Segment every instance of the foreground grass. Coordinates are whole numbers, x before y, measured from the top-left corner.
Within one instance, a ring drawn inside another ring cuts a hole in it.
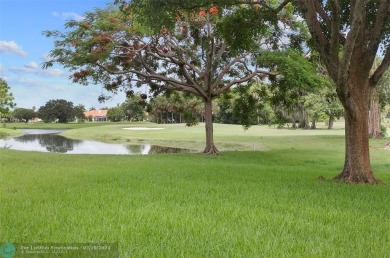
[[[390,253],[389,236],[390,221],[388,199],[390,188],[387,184],[373,186],[341,184],[318,180],[319,175],[329,179],[338,174],[342,164],[342,137],[311,136],[318,144],[302,149],[289,148],[259,152],[227,152],[213,157],[196,154],[157,155],[151,156],[65,155],[25,152],[0,149],[0,199],[2,206],[0,213],[0,240],[13,243],[90,243],[118,242],[121,257],[329,257],[386,257]],[[379,178],[386,182],[390,180],[390,160],[386,151],[374,150],[372,154],[374,168]],[[283,140],[288,145],[295,137],[288,137]],[[335,144],[335,148],[326,148],[327,144]]]
[[[343,130],[278,130],[267,127],[254,127],[244,132],[240,126],[216,124],[215,129],[216,143],[221,148],[236,150],[252,149],[264,151],[235,151],[225,152],[220,156],[206,156],[198,154],[187,154],[140,156],[86,155],[65,155],[46,153],[22,152],[0,149],[0,241],[15,243],[118,243],[121,257],[323,257],[387,257],[390,252],[389,240],[390,208],[388,204],[390,173],[389,152],[382,149],[385,140],[370,141],[372,165],[377,177],[385,183],[374,186],[338,184],[330,180],[342,170],[344,147]],[[78,128],[64,132],[75,138],[134,143],[152,141],[180,146],[186,145],[204,147],[204,125],[188,128],[183,125],[156,125],[148,123],[101,124],[97,127]],[[128,131],[123,127],[154,127],[165,128],[157,131]],[[317,180],[321,176],[327,180]]]

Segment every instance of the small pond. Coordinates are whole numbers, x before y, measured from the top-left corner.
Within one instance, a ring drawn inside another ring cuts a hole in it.
[[[166,147],[148,144],[138,145],[117,144],[113,144],[94,141],[80,140],[75,140],[64,137],[58,134],[65,130],[46,130],[26,129],[21,131],[23,131],[24,135],[19,137],[3,139],[0,139],[0,148],[6,148],[16,150],[29,151],[50,152],[76,154],[111,154],[134,155],[142,155],[162,153],[172,153],[195,152],[195,151],[186,149]]]

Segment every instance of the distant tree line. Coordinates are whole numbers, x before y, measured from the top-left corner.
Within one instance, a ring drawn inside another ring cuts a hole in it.
[[[57,99],[55,100],[49,100],[45,105],[41,106],[38,110],[25,108],[16,108],[12,113],[11,117],[15,120],[23,122],[28,122],[35,118],[39,118],[46,123],[52,122],[65,123],[75,121],[84,121],[85,117],[84,114],[85,110],[85,106],[81,104],[74,107],[73,102],[62,99]]]
[[[289,98],[284,101],[279,101],[281,92],[276,93],[272,91],[269,84],[260,81],[244,87],[233,88],[216,98],[213,108],[213,121],[218,123],[231,124],[241,124],[247,128],[253,125],[265,125],[276,126],[280,128],[288,126],[295,128],[312,129],[316,129],[316,122],[325,121],[331,130],[334,120],[341,118],[343,114],[343,110],[341,105],[336,96],[336,93],[329,88],[325,88],[316,93],[309,91],[305,91],[298,88],[287,93],[283,93],[284,97],[289,94]],[[151,99],[147,107],[150,120],[157,123],[180,123],[195,124],[204,120],[204,110],[201,100],[184,93],[168,91]]]
[[[127,92],[127,98],[125,102],[112,108],[108,109],[107,116],[108,120],[113,122],[126,121],[143,121],[146,117],[146,111],[147,101],[146,103],[147,95],[145,94],[134,94],[134,92]]]

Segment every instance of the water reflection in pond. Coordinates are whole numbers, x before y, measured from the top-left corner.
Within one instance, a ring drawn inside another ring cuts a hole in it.
[[[139,145],[115,144],[104,143],[95,141],[83,141],[70,139],[57,134],[64,130],[23,130],[24,134],[23,136],[7,139],[0,139],[0,147],[16,150],[30,151],[49,152],[77,154],[135,154],[142,154],[140,155],[163,153],[172,153],[195,152],[191,150],[159,146],[147,144]]]

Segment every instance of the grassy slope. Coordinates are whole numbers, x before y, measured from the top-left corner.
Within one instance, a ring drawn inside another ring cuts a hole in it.
[[[246,131],[247,135],[238,135],[238,128],[231,126],[221,127],[217,124],[216,132],[218,141],[262,144],[270,151],[260,152],[227,152],[220,156],[212,157],[195,154],[158,155],[150,156],[68,155],[22,152],[0,149],[0,200],[2,204],[0,215],[0,241],[17,242],[119,242],[121,257],[178,257],[258,256],[267,257],[293,256],[298,257],[386,257],[390,251],[388,230],[390,226],[388,198],[390,190],[387,184],[374,186],[340,184],[316,180],[320,175],[328,179],[336,175],[342,167],[343,155],[343,138],[337,130],[333,136],[329,131],[271,130],[262,127],[261,131]],[[385,182],[390,182],[390,165],[389,152],[374,148],[372,152],[372,163],[377,176]],[[186,128],[194,131],[183,136],[169,124],[165,132],[172,132],[163,137],[155,131],[154,136],[166,140],[170,137],[183,138],[192,137],[200,142],[203,135],[194,128]],[[113,135],[115,130],[126,133],[120,141],[130,136],[116,125],[105,132]],[[135,132],[140,139],[150,135],[146,132]],[[385,141],[371,141],[372,145],[380,146]]]
[[[6,137],[10,137],[19,136],[23,134],[19,131],[13,129],[5,128],[0,128],[0,138]]]

